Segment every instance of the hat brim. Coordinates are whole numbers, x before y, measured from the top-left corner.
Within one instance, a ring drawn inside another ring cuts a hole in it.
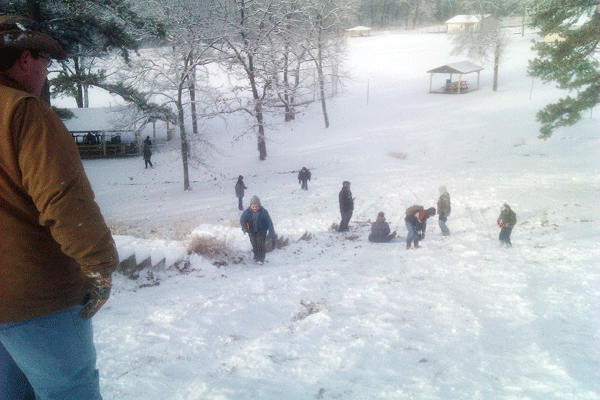
[[[65,52],[58,42],[48,35],[44,33],[29,30],[25,31],[16,29],[14,30],[4,31],[0,33],[0,49],[31,50],[43,51],[48,53],[51,58],[59,60],[66,60],[67,56]]]

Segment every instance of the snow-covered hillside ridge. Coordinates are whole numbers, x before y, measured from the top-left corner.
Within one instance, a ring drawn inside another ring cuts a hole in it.
[[[227,130],[216,124],[204,126],[206,134],[218,150],[210,159],[211,168],[191,169],[192,190],[184,193],[178,143],[160,143],[153,154],[154,169],[144,169],[143,159],[91,160],[83,162],[102,210],[115,235],[121,258],[131,255],[174,261],[186,256],[186,247],[195,235],[213,236],[226,244],[235,253],[249,258],[250,243],[240,228],[234,184],[240,174],[248,187],[244,201],[257,194],[272,217],[277,233],[291,239],[289,247],[268,253],[264,267],[248,261],[217,266],[210,260],[195,255],[179,267],[147,269],[135,281],[116,274],[112,297],[94,321],[104,399],[497,399],[599,399],[600,391],[598,308],[599,302],[599,129],[597,108],[575,126],[558,130],[552,138],[540,142],[536,111],[567,93],[526,76],[533,34],[512,37],[501,65],[499,91],[491,91],[492,65],[484,64],[478,91],[460,95],[429,94],[429,69],[464,58],[448,56],[452,46],[447,34],[382,34],[350,40],[346,66],[352,76],[341,94],[329,101],[331,127],[324,130],[318,105],[292,123],[267,131],[268,160],[259,162],[255,137],[238,138],[234,120]],[[405,236],[404,211],[413,204],[435,207],[441,185],[446,186],[452,198],[451,237],[442,238],[434,216],[421,249],[407,251],[402,240]],[[339,234],[330,230],[332,223],[339,222],[338,195],[343,180],[349,180],[356,198],[350,233]],[[504,202],[510,204],[518,216],[510,250],[499,246],[496,219]],[[401,240],[387,244],[368,243],[369,225],[382,210]],[[313,172],[308,191],[299,190],[297,171],[305,165]],[[306,231],[312,234],[310,241],[298,240]],[[467,75],[470,85],[477,76]]]

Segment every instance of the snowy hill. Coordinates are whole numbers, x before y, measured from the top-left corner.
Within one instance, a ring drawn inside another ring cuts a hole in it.
[[[106,400],[292,399],[600,399],[598,306],[600,297],[598,110],[575,126],[559,130],[549,141],[537,140],[536,110],[566,94],[525,76],[533,34],[513,37],[501,66],[499,92],[491,92],[491,65],[482,72],[479,91],[458,95],[429,94],[429,68],[460,60],[447,57],[452,47],[446,34],[378,34],[349,40],[348,68],[353,76],[341,95],[329,101],[331,128],[324,129],[318,106],[295,121],[267,132],[267,161],[258,161],[255,138],[245,137],[234,141],[236,128],[226,131],[215,125],[206,129],[218,151],[210,160],[211,168],[191,169],[192,190],[184,193],[178,144],[160,145],[154,155],[155,169],[144,169],[142,159],[84,161],[99,204],[115,235],[122,260],[134,253],[140,258],[167,259],[166,267],[143,270],[136,281],[116,273],[112,297],[94,320],[103,395]],[[233,188],[240,173],[248,187],[245,204],[256,194],[272,217],[278,234],[291,238],[290,246],[269,253],[263,267],[247,260],[250,244],[238,226],[239,214]],[[416,203],[435,207],[440,186],[445,184],[452,197],[451,236],[442,239],[436,218],[431,219],[421,250],[405,250],[404,209]],[[189,240],[200,235],[215,237],[246,261],[217,266],[210,260],[195,255],[177,267],[167,267],[185,255]],[[355,207],[350,233],[338,234],[329,228],[340,219],[337,198],[343,180],[351,180]],[[499,246],[496,218],[504,201],[511,205],[518,217],[510,250]],[[402,239],[389,245],[368,243],[369,225],[381,210]],[[313,172],[308,192],[300,191],[295,174],[304,165]],[[309,231],[311,240],[298,240]]]

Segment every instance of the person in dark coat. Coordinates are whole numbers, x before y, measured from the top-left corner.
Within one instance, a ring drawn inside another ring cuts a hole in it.
[[[396,235],[396,231],[390,233],[390,228],[388,223],[386,222],[385,217],[383,212],[379,212],[376,221],[372,223],[371,228],[371,233],[368,238],[370,242],[374,242],[381,243],[388,242],[393,239]]]
[[[153,168],[153,165],[151,161],[152,152],[150,147],[151,146],[145,143],[144,145],[143,152],[143,158],[145,162],[145,168],[148,168],[148,165]]]
[[[506,202],[501,208],[501,212],[497,222],[498,225],[501,229],[499,237],[500,242],[508,247],[512,247],[512,244],[510,238],[513,228],[516,224],[517,220],[516,214]]]
[[[149,136],[147,136],[143,143],[145,145],[143,146],[147,146],[151,147],[152,146],[152,142]]]
[[[243,181],[243,177],[244,176],[240,175],[237,182],[235,186],[235,189],[236,197],[238,197],[238,206],[239,210],[243,210],[243,203],[242,201],[244,194],[245,189],[247,189]]]
[[[254,255],[254,260],[262,264],[265,260],[267,232],[272,239],[276,236],[271,218],[267,210],[262,207],[259,199],[257,196],[253,196],[250,202],[250,207],[243,212],[240,221],[243,232],[249,235]]]
[[[344,232],[349,230],[349,222],[352,216],[354,207],[354,199],[350,190],[350,181],[344,181],[343,186],[339,194],[339,204],[341,216],[341,221],[337,232]]]
[[[439,188],[440,196],[437,203],[437,211],[439,215],[439,225],[443,236],[447,236],[451,234],[446,224],[447,219],[451,212],[451,205],[450,196],[444,185]]]
[[[424,210],[423,206],[413,205],[407,209],[406,214],[405,221],[408,232],[407,237],[407,249],[411,249],[411,245],[414,241],[414,248],[419,248],[418,242],[424,239],[426,228],[426,222],[429,217],[436,215],[436,210],[434,207]]]
[[[311,172],[305,167],[303,167],[300,171],[298,175],[298,179],[302,189],[304,190],[308,190],[307,181],[311,180]]]

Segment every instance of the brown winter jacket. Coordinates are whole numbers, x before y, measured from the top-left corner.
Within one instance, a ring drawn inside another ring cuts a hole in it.
[[[0,74],[0,323],[21,321],[65,309],[80,303],[88,290],[89,276],[96,273],[107,276],[116,268],[118,257],[114,242],[102,216],[85,173],[74,141],[56,114],[39,98],[19,90],[19,85]]]

